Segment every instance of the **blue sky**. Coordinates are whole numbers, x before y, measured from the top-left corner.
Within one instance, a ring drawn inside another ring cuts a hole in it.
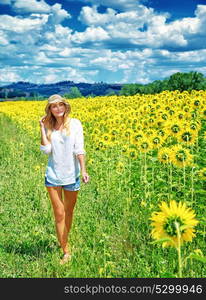
[[[198,71],[206,75],[206,0],[97,0],[65,1],[43,0],[0,0],[0,59],[1,66],[0,85],[18,81],[27,81],[35,83],[52,83],[67,80],[90,83],[103,81],[109,83],[146,83],[166,78],[176,72]]]

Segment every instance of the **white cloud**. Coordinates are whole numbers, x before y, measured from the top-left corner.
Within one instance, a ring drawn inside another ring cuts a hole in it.
[[[162,79],[177,71],[188,71],[195,70],[206,73],[206,42],[205,38],[206,18],[206,5],[198,5],[195,11],[194,17],[183,18],[172,22],[168,20],[169,15],[155,12],[154,9],[141,5],[139,1],[92,1],[84,1],[85,5],[92,3],[92,7],[86,6],[81,9],[79,20],[87,26],[84,32],[74,31],[62,23],[65,19],[71,17],[69,13],[62,8],[61,4],[48,5],[45,1],[28,1],[16,0],[15,7],[27,14],[14,16],[0,15],[0,54],[2,58],[1,70],[8,72],[3,79],[12,81],[25,80],[38,83],[47,82],[47,83],[65,80],[72,80],[78,82],[92,82],[100,80],[103,73],[103,81],[117,81],[122,83],[131,82],[147,83],[157,79]],[[99,13],[98,8],[99,3],[110,6],[103,13]],[[9,65],[5,70],[4,65]],[[8,67],[14,65],[18,67]]]
[[[75,32],[72,37],[72,41],[76,43],[94,42],[103,41],[107,40],[110,38],[108,33],[102,28],[100,26],[96,27],[95,27],[91,26],[93,27],[89,27],[83,32]]]
[[[183,52],[179,52],[169,53],[167,54],[163,52],[162,54],[170,61],[176,62],[179,63],[184,63],[188,64],[189,63],[193,64],[198,63],[204,63],[206,60],[206,49],[201,49],[203,50],[189,51]]]
[[[104,31],[104,36],[107,32],[107,41],[109,36],[113,45],[116,42],[117,45],[122,43],[130,45],[132,44],[137,45],[150,45],[153,43],[157,44],[157,35],[160,35],[159,29],[161,24],[162,30],[167,31],[164,27],[168,14],[160,15],[157,16],[152,8],[148,8],[140,4],[135,11],[128,11],[120,13],[112,9],[107,9],[105,13],[99,13],[97,10],[97,6],[89,7],[83,7],[80,13],[79,19],[84,23],[89,26],[84,33],[81,33],[82,37],[88,30],[88,28],[97,28],[99,25]],[[146,25],[150,26],[153,30],[142,31],[142,28]],[[160,40],[158,40],[158,47],[164,39],[163,38]],[[178,39],[175,35],[175,41]],[[79,42],[81,42],[81,38]]]
[[[47,46],[56,47],[61,48],[61,51],[64,47],[68,47],[71,43],[72,34],[72,30],[67,27],[63,27],[62,25],[58,24],[59,25],[54,25],[54,29],[50,31],[49,30],[44,32],[44,45],[47,44]]]
[[[116,13],[116,11],[110,8],[107,8],[106,13],[102,14],[97,12],[97,6],[92,7],[86,6],[84,7],[82,7],[82,9],[80,13],[79,20],[83,23],[89,25],[101,25],[112,22]]]
[[[56,74],[52,73],[53,74],[49,74],[45,76],[44,77],[44,82],[48,84],[49,83],[57,82],[58,80],[58,76]]]
[[[9,44],[8,39],[6,35],[3,31],[0,31],[0,43],[3,47],[4,46]]]
[[[87,3],[91,3],[95,5],[102,5],[108,7],[117,9],[125,11],[126,9],[126,11],[130,10],[134,10],[138,7],[140,2],[143,2],[139,0],[117,0],[119,1],[113,0],[84,0],[81,2]]]
[[[64,19],[69,18],[72,16],[65,10],[60,7],[62,7],[61,4],[57,3],[51,7],[49,18],[49,22],[57,24],[61,23]]]
[[[42,25],[46,23],[47,19],[48,18],[44,15],[40,17],[36,18],[31,17],[27,18],[22,18],[17,16],[15,17],[7,15],[0,15],[0,29],[5,31],[6,32],[10,31],[18,33],[24,33],[27,31],[34,30],[38,30]]]
[[[148,51],[146,49],[142,51],[126,51],[126,52],[106,50],[100,51],[102,52],[98,54],[98,57],[94,56],[90,61],[90,65],[95,67],[98,68],[108,70],[113,72],[117,72],[117,71],[130,69],[131,70],[139,70],[140,66],[141,66],[148,63],[148,64],[153,62],[152,56],[152,52],[149,48]]]
[[[1,68],[1,82],[9,83],[16,82],[22,80],[22,78],[15,69],[8,67],[4,67],[6,68]]]
[[[50,9],[50,6],[43,0],[38,1],[34,0],[24,1],[26,0],[16,0],[13,5],[13,9],[18,12],[23,13],[21,12],[25,12],[32,13],[30,12],[43,13],[49,13]]]
[[[79,20],[89,26],[94,25],[98,26],[99,25],[105,25],[105,29],[107,26],[120,23],[124,23],[124,25],[130,24],[135,25],[135,29],[137,29],[143,26],[154,14],[154,12],[152,8],[148,8],[144,6],[140,5],[137,10],[118,13],[114,9],[108,8],[105,13],[99,13],[97,10],[97,6],[89,7],[87,6],[83,7],[80,13]]]
[[[50,83],[56,82],[59,81],[70,80],[76,82],[76,83],[81,82],[91,82],[91,78],[89,81],[88,75],[92,75],[90,76],[96,75],[96,73],[84,71],[80,71],[77,69],[72,68],[70,67],[66,67],[61,70],[57,70],[52,68],[45,70],[48,71],[41,75],[41,81],[43,78],[43,82]]]
[[[169,47],[176,48],[181,47],[202,47],[201,43],[206,44],[203,40],[203,35],[206,25],[206,5],[198,5],[193,18],[185,18],[168,23],[169,13],[157,14],[152,8],[148,8],[143,5],[138,5],[136,10],[117,13],[114,9],[108,9],[103,13],[99,13],[97,9],[97,5],[91,7],[86,6],[82,8],[79,19],[88,26],[85,32],[89,30],[88,28],[95,28],[100,26],[111,40],[113,46],[116,42],[117,47],[122,44],[150,47],[154,48]],[[84,39],[80,39],[78,43],[84,42]],[[106,42],[108,46],[108,38]],[[83,36],[83,33],[79,34]]]
[[[35,58],[35,62],[39,63],[40,64],[46,65],[48,63],[52,63],[52,60],[47,57],[45,53],[41,51],[42,52],[39,52]]]

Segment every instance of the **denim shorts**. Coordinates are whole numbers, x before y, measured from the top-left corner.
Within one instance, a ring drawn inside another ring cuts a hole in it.
[[[50,183],[47,179],[45,175],[45,186],[51,187],[55,187],[60,186],[65,190],[72,191],[76,191],[80,190],[80,177],[78,177],[76,178],[76,182],[71,184],[63,185],[58,185]]]

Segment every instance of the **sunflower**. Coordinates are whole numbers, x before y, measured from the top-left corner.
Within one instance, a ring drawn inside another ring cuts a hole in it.
[[[199,223],[195,218],[195,214],[193,210],[189,208],[187,208],[185,203],[181,202],[178,203],[172,199],[168,205],[165,201],[159,204],[160,210],[159,212],[153,212],[153,213],[150,219],[152,220],[151,226],[153,227],[151,234],[153,238],[157,240],[167,238],[171,239],[162,243],[163,247],[169,246],[178,247],[178,241],[177,232],[175,224],[176,222],[179,224],[180,232],[180,243],[182,244],[185,242],[193,241],[192,240],[195,235],[194,231],[195,233],[194,227]]]
[[[201,125],[199,121],[191,121],[189,126],[192,131],[199,131],[201,129]]]
[[[122,161],[118,161],[117,165],[116,166],[116,172],[119,174],[123,174],[123,173],[125,169],[125,165]]]
[[[160,148],[164,142],[164,138],[159,135],[156,133],[153,134],[149,137],[152,145],[153,149]]]
[[[123,138],[127,140],[130,140],[131,138],[132,133],[133,135],[133,130],[131,128],[127,128],[122,134]]]
[[[184,148],[180,145],[174,145],[170,147],[171,153],[171,157],[172,163],[178,167],[189,166],[191,166],[193,162],[193,157],[190,153],[188,149]]]
[[[147,137],[143,136],[139,142],[138,145],[138,150],[139,148],[140,152],[144,152],[145,153],[151,150],[152,149],[152,145],[150,141]]]
[[[98,141],[97,145],[96,150],[106,150],[107,146],[107,145],[103,139],[102,139]]]
[[[111,138],[110,134],[106,133],[105,132],[102,136],[102,138],[105,144],[108,145],[110,143],[111,139]]]
[[[159,149],[158,152],[158,160],[165,164],[167,164],[171,162],[171,152],[170,148],[166,147],[163,147]]]
[[[180,120],[179,120],[175,118],[176,119],[168,120],[166,121],[164,125],[164,129],[167,130],[168,134],[171,136],[175,137],[177,136],[180,131],[181,133],[182,128],[182,124],[181,124]]]
[[[165,137],[165,131],[162,129],[158,129],[157,131],[157,135],[163,137],[161,138]]]
[[[136,131],[138,132],[133,132],[133,134],[131,136],[131,143],[135,145],[138,145],[140,141],[143,137],[144,136],[144,132],[141,130]]]
[[[188,145],[194,145],[195,142],[198,136],[198,132],[193,130],[192,132],[192,130],[188,128],[189,129],[183,130],[182,131],[178,133],[177,138],[178,142]]]
[[[110,140],[111,144],[116,145],[114,144],[119,144],[120,142],[119,135],[119,131],[115,129],[111,128],[113,129],[110,129],[108,133],[110,137]]]
[[[165,113],[164,112],[161,116],[162,120],[167,120],[168,119],[168,115]]]
[[[137,149],[133,147],[130,147],[126,150],[128,151],[124,154],[126,154],[128,158],[135,159],[137,159],[138,155],[138,150]]]

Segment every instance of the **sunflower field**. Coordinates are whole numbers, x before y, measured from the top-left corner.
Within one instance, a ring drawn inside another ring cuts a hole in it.
[[[155,95],[118,96],[69,99],[72,111],[70,116],[79,119],[83,125],[86,156],[87,171],[90,176],[90,181],[87,185],[82,182],[74,215],[74,219],[69,239],[73,255],[71,262],[62,266],[59,264],[60,250],[57,244],[52,210],[44,183],[44,178],[48,157],[40,151],[40,118],[45,115],[44,109],[48,101],[7,101],[0,103],[1,144],[0,149],[0,174],[1,178],[0,191],[0,221],[1,225],[0,238],[0,277],[36,277],[41,278],[84,277],[143,278],[184,277],[206,277],[206,216],[205,212],[206,190],[206,91],[174,92],[165,91]]]

